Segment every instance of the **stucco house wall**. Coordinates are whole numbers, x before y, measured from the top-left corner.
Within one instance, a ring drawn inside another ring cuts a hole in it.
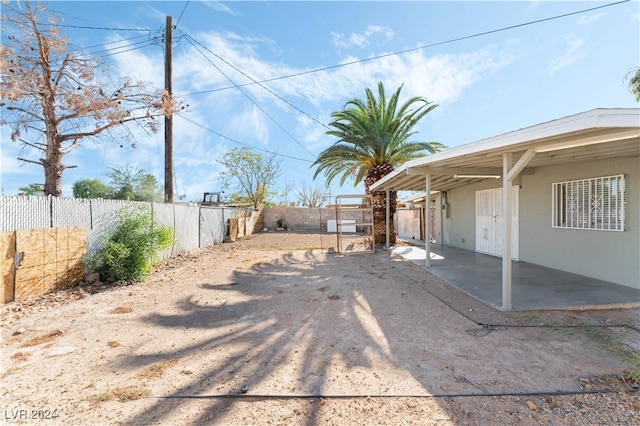
[[[566,164],[562,166],[541,168],[532,176],[523,176],[522,180],[520,222],[521,259],[525,261],[596,278],[640,289],[640,188],[640,166],[638,157],[603,161],[596,161]],[[626,221],[624,231],[613,231],[552,228],[552,183],[573,180],[609,176],[623,174],[625,178],[627,204],[625,209]]]
[[[634,288],[640,288],[640,166],[638,157],[571,163],[534,169],[532,174],[523,173],[513,184],[519,186],[519,260],[552,268],[600,279]],[[552,184],[556,182],[619,175],[625,175],[626,193],[626,223],[624,232],[614,231],[552,228]],[[475,193],[479,190],[501,187],[501,180],[487,179],[481,182],[450,190],[447,195],[449,205],[449,219],[442,213],[443,244],[475,251]]]

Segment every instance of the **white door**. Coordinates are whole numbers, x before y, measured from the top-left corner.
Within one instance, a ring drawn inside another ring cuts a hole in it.
[[[502,246],[502,232],[503,226],[502,203],[502,188],[476,191],[476,251],[497,256],[502,256],[503,251]],[[512,190],[513,197],[512,212],[512,259],[518,260],[518,187],[513,185]]]

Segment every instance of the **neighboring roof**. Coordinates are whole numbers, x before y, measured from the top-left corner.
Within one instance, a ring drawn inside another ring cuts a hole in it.
[[[416,194],[407,198],[401,199],[403,200],[398,200],[398,203],[404,204],[408,203],[419,204],[424,204],[425,202],[425,196],[426,192],[423,192]],[[431,191],[431,195],[437,194],[439,192],[437,191]]]
[[[512,153],[513,165],[529,150],[535,151],[535,155],[525,168],[525,173],[530,172],[533,168],[576,161],[623,157],[640,157],[640,108],[631,109],[596,109],[507,133],[450,149],[407,162],[372,186],[371,190],[425,190],[425,175],[431,174],[431,190],[443,191],[484,179],[491,174],[495,177],[502,175],[503,153]]]

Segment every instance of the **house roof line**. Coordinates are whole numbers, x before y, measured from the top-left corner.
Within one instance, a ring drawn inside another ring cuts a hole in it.
[[[581,145],[578,139],[573,142],[558,142],[558,138],[576,135],[577,137],[581,132],[596,131],[600,129],[616,129],[617,136],[613,135],[616,140],[640,137],[640,108],[598,108],[584,112],[538,124],[480,140],[416,159],[405,163],[373,185],[371,189],[381,189],[385,184],[401,175],[408,175],[410,169],[423,168],[433,165],[444,165],[449,160],[475,156],[482,154],[523,151],[532,148],[539,152],[571,148]],[[584,145],[608,142],[607,135],[603,136],[591,136],[585,139]]]

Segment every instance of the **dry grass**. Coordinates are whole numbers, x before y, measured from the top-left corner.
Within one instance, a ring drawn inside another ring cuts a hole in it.
[[[122,345],[117,341],[109,341],[108,343],[107,341],[107,346],[108,346],[113,348],[118,347]]]
[[[111,314],[125,314],[130,313],[134,310],[133,309],[132,307],[124,306],[120,306],[108,312]]]
[[[63,335],[65,331],[57,329],[43,335],[37,336],[28,341],[22,345],[23,347],[36,346],[45,343],[53,341],[55,338]]]
[[[88,401],[94,404],[110,401],[116,399],[122,402],[136,400],[150,395],[151,391],[147,388],[134,386],[129,386],[127,387],[118,388],[99,394],[93,395],[87,398]]]
[[[19,361],[24,361],[28,360],[31,355],[31,353],[24,352],[18,351],[20,352],[16,352],[11,358],[16,360]]]
[[[113,393],[110,391],[108,392],[104,392],[100,394],[93,395],[88,397],[87,400],[93,404],[100,404],[98,403],[109,401],[113,399],[114,397]]]
[[[112,392],[115,397],[119,400],[123,402],[132,400],[136,400],[149,395],[151,390],[143,387],[129,386],[127,387],[114,389]]]
[[[173,366],[177,363],[177,359],[173,358],[173,359],[164,360],[154,364],[148,367],[138,374],[136,377],[144,379],[148,379],[161,377],[165,373],[168,368]]]

